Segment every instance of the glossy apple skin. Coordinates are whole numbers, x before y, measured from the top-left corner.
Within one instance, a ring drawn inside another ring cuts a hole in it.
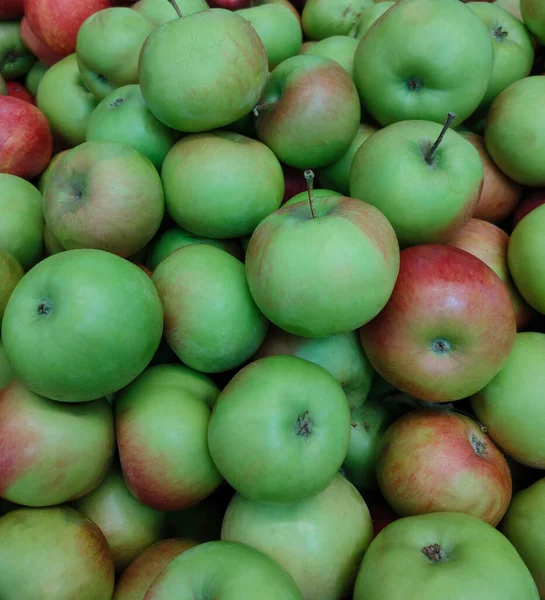
[[[23,16],[24,12],[24,0],[4,0],[0,8],[0,20],[16,19]]]
[[[46,118],[43,113],[30,103],[20,99],[9,96],[0,96],[0,172],[14,175],[28,179],[32,179],[41,173],[47,165],[51,157],[53,141],[51,132]]]
[[[363,347],[372,364],[381,376],[397,388],[423,400],[434,402],[444,402],[458,400],[475,393],[487,384],[506,363],[515,340],[516,322],[512,302],[506,287],[494,272],[483,262],[465,251],[445,245],[427,244],[402,250],[399,275],[392,295],[387,305],[378,316],[360,330]]]
[[[22,277],[24,273],[23,269],[17,259],[4,249],[0,247],[0,326],[1,324],[6,305],[13,290]]]
[[[524,217],[538,207],[545,203],[545,188],[537,188],[526,193],[513,214],[512,224],[513,230]]]
[[[23,17],[20,27],[20,32],[21,38],[24,44],[41,62],[47,66],[51,66],[65,57],[64,53],[55,52],[40,38],[36,34],[31,27],[26,17]]]

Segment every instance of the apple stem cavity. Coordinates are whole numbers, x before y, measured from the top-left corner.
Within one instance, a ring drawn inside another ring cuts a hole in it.
[[[508,32],[504,30],[502,26],[500,24],[493,32],[493,36],[495,37],[498,42],[503,42],[506,37],[507,37],[508,33]]]
[[[441,547],[437,542],[428,546],[423,547],[421,550],[424,555],[433,563],[443,562],[446,558],[446,555]]]
[[[276,101],[273,101],[255,106],[252,111],[255,116],[258,117],[260,111],[271,107],[275,105],[276,105]]]
[[[446,339],[440,338],[436,338],[438,339],[433,340],[431,344],[432,349],[435,354],[442,355],[448,354],[451,350],[451,344]]]
[[[456,113],[448,112],[447,118],[439,135],[436,141],[431,147],[428,152],[425,158],[426,162],[430,165],[432,164],[435,154],[444,137],[452,122],[456,117]]]
[[[37,307],[37,311],[38,315],[43,316],[48,316],[52,311],[52,303],[50,300],[46,299],[40,302]]]
[[[298,414],[296,422],[296,435],[306,438],[310,437],[312,430],[312,421],[309,416],[309,412],[307,409],[302,415]]]
[[[314,181],[315,176],[313,170],[306,170],[304,173],[304,177],[307,185],[307,189],[310,208],[312,218],[316,218],[317,216],[314,201],[313,195]]]
[[[168,1],[172,6],[176,12],[179,18],[183,18],[183,15],[178,5],[176,0],[168,0]]]
[[[486,456],[487,452],[486,451],[487,447],[486,443],[482,440],[473,432],[470,436],[470,443],[475,453],[476,454],[481,457]]]

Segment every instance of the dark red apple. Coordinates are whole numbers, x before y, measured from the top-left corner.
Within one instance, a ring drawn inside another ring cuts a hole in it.
[[[378,501],[369,505],[369,510],[373,523],[373,529],[374,537],[376,537],[385,527],[399,518],[387,503],[383,499],[382,501]]]
[[[281,164],[284,176],[285,188],[282,204],[283,204],[295,196],[307,190],[307,185],[304,176],[304,170]],[[318,187],[318,184],[314,184]]]
[[[38,37],[29,24],[25,16],[21,21],[20,30],[20,34],[24,45],[45,65],[49,67],[60,61],[65,55],[61,53],[56,52],[49,47],[43,40]]]
[[[539,206],[545,203],[545,188],[538,188],[531,190],[525,195],[515,211],[513,215],[513,228],[529,213]]]
[[[211,8],[222,8],[230,10],[236,10],[244,8],[249,7],[251,3],[251,0],[209,0],[208,3]]]
[[[2,0],[0,3],[0,20],[16,19],[24,15],[24,0]]]
[[[20,83],[16,81],[7,81],[6,85],[8,92],[8,96],[15,97],[35,105],[34,99],[25,87]]]

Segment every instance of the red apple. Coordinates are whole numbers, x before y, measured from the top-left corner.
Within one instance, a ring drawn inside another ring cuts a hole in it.
[[[513,228],[529,213],[539,206],[545,203],[545,188],[539,188],[535,189],[532,189],[525,195],[515,211],[513,215],[513,222],[512,224]]]
[[[402,517],[435,512],[460,512],[479,518],[493,526],[498,524],[508,508],[512,493],[512,484],[509,466],[501,452],[473,419],[450,410],[414,410],[404,415],[390,426],[383,439],[377,462],[377,477],[383,496],[398,515]]]
[[[251,0],[209,0],[208,3],[211,8],[221,8],[231,10],[236,10],[244,8],[249,7],[251,3]]]
[[[295,196],[307,190],[306,181],[304,177],[304,170],[281,164],[284,176],[285,189],[282,204],[283,204]]]
[[[21,21],[20,30],[20,34],[24,45],[45,65],[49,67],[58,62],[64,57],[64,54],[56,52],[49,47],[44,41],[39,38],[29,25],[28,21],[25,16]]]
[[[385,501],[383,500],[380,502],[378,501],[369,505],[369,509],[373,524],[374,537],[376,537],[385,527],[399,518]]]
[[[0,96],[0,172],[12,174],[23,178],[32,179],[43,171],[51,158],[53,141],[51,132],[46,117],[35,106],[21,99],[8,96]]]
[[[25,87],[20,83],[16,81],[7,81],[6,84],[8,92],[8,96],[15,97],[35,105],[34,99]]]
[[[446,245],[427,244],[410,247],[401,252],[400,270],[392,296],[380,314],[360,330],[363,347],[372,364],[383,378],[397,388],[419,399],[434,402],[454,401],[470,396],[484,387],[505,364],[514,343],[516,332],[516,321],[512,302],[506,287],[494,272],[483,262],[465,251]]]
[[[24,0],[3,0],[0,4],[0,20],[16,19],[21,17],[24,13]]]

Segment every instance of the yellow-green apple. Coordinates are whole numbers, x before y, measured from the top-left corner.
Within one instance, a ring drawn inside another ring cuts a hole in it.
[[[42,173],[39,179],[38,188],[42,195],[41,201],[43,205],[43,193],[44,195],[46,185],[50,177],[52,171],[55,166],[71,149],[66,149],[52,156],[51,160],[46,168]],[[45,231],[44,233],[44,239],[45,237]]]
[[[113,600],[143,600],[150,586],[163,569],[175,558],[191,548],[195,547],[197,543],[191,540],[183,538],[169,538],[154,543],[141,552],[130,564],[119,577],[116,584]]]
[[[284,506],[273,506],[253,502],[236,493],[228,507],[223,522],[221,539],[243,543],[253,547],[271,557],[291,575],[306,600],[328,600],[345,598],[352,590],[361,560],[373,536],[373,526],[367,505],[356,489],[344,476],[337,474],[328,487],[319,494],[297,504]]]
[[[268,326],[268,321],[260,312],[250,293],[243,264],[224,250],[207,244],[194,244],[177,249],[158,265],[153,274],[153,281],[159,293],[165,314],[165,339],[180,360],[193,369],[208,373],[223,372],[241,365],[252,356],[264,339]]]
[[[137,11],[157,26],[157,27],[167,22],[178,18],[176,11],[170,1],[162,0],[139,0],[130,7]],[[177,4],[184,16],[210,8],[205,0],[177,0]]]
[[[350,196],[363,200],[379,209],[391,223],[402,247],[425,243],[442,243],[464,225],[471,217],[479,198],[484,176],[484,168],[477,150],[464,138],[447,127],[454,116],[450,112],[443,129],[439,124],[429,121],[406,121],[392,124],[373,134],[357,151],[352,162],[349,185]]]
[[[78,67],[76,55],[72,53],[48,69],[40,83],[37,96],[37,105],[46,117],[54,134],[70,147],[76,146],[85,142],[87,121],[97,105],[97,101],[95,97],[87,88],[83,82]]]
[[[279,505],[293,504],[320,493],[330,484],[343,461],[348,447],[350,432],[349,406],[342,388],[332,375],[322,367],[304,359],[288,355],[278,355],[260,358],[241,369],[221,392],[214,406],[208,432],[208,443],[213,460],[221,473],[232,487],[246,498],[255,502]]]
[[[179,134],[156,119],[154,115],[149,111],[137,84],[131,84],[117,89],[108,94],[93,111],[86,124],[86,141],[116,142],[123,143],[133,148],[148,158],[159,171],[165,158],[170,149],[179,138]]]
[[[161,539],[166,518],[164,513],[142,504],[132,495],[125,484],[121,470],[116,464],[97,487],[89,493],[72,503],[73,507],[92,521],[98,526],[104,535],[110,548],[116,571],[121,572],[135,559],[140,552]]]
[[[265,86],[269,72],[267,57],[263,44],[256,31],[248,21],[236,13],[222,9],[212,9],[199,12],[170,21],[149,36],[142,50],[139,71],[139,81],[145,101],[153,114],[161,121],[173,129],[188,132],[202,132],[230,124],[248,114],[257,103]]]
[[[344,390],[350,407],[359,407],[364,403],[369,392],[373,378],[374,372],[362,348],[359,337],[355,331],[323,338],[305,338],[290,334],[274,326],[271,326],[264,341],[255,354],[253,359],[277,355],[292,355],[320,365],[332,374]]]
[[[2,341],[0,338],[0,390],[1,390],[16,377],[7,358]]]
[[[17,81],[11,80],[6,82],[7,95],[23,100],[32,104],[35,104],[34,99],[26,88],[22,84]]]
[[[350,31],[358,19],[365,8],[372,6],[374,0],[307,0],[302,11],[302,19],[303,29],[306,37],[312,40],[319,40],[338,35],[347,35]]]
[[[545,421],[542,409],[542,385],[545,385],[545,334],[532,332],[517,333],[516,342],[507,363],[492,381],[472,398],[472,407],[478,418],[485,426],[489,435],[504,452],[523,465],[539,469],[545,469],[545,441],[541,433]]]
[[[0,176],[0,247],[9,253],[20,263],[24,270],[28,270],[40,260],[43,250],[43,239],[44,219],[42,209],[42,196],[32,184],[19,177],[3,173]]]
[[[7,173],[28,179],[32,179],[41,173],[48,163],[51,157],[53,140],[47,119],[41,111],[33,105],[23,100],[9,96],[0,96],[0,173]]]
[[[109,251],[125,258],[129,257],[146,246],[153,238],[160,226],[164,215],[164,196],[160,178],[153,164],[144,156],[129,146],[115,142],[86,142],[73,149],[54,166],[44,191],[44,214],[46,223],[53,236],[65,249],[92,248]]]
[[[545,113],[539,100],[545,93],[545,76],[532,76],[511,84],[494,100],[488,114],[485,132],[485,142],[487,150],[496,164],[508,177],[521,184],[532,187],[541,187],[545,185],[545,165],[540,157],[545,150]]]
[[[378,2],[364,9],[349,33],[349,35],[358,40],[362,38],[376,21],[395,4],[395,2],[381,1],[383,2]]]
[[[104,600],[112,597],[114,586],[114,567],[107,541],[98,526],[75,510],[65,505],[47,508],[21,508],[13,510],[0,518],[0,561],[2,565],[0,572],[0,595],[3,600],[56,600],[60,598],[84,600]]]
[[[305,51],[305,54],[325,57],[333,60],[340,64],[352,77],[353,69],[354,56],[358,45],[358,41],[351,37],[347,36],[333,36],[322,40],[318,41]]]
[[[56,505],[76,499],[90,492],[100,484],[109,470],[115,451],[114,425],[112,410],[105,399],[76,404],[58,402],[44,398],[30,391],[18,381],[14,380],[0,391],[0,436],[3,442],[0,460],[0,496],[18,504],[39,507]]]
[[[485,95],[492,72],[494,57],[493,43],[488,28],[472,10],[457,0],[403,0],[392,7],[381,17],[360,41],[354,60],[354,78],[364,107],[382,126],[405,120],[423,120],[443,122],[448,110],[456,115],[455,124],[463,122],[476,110]],[[399,53],[399,31],[403,31],[403,53]]]
[[[234,132],[223,130],[218,130],[210,132],[188,135],[175,144],[165,158],[161,172],[167,212],[179,226],[197,235],[213,238],[230,238],[250,235],[261,221],[280,206],[284,192],[284,179],[281,165],[271,149],[261,142]]]
[[[508,11],[520,21],[523,21],[520,4],[520,0],[495,0],[494,4]]]
[[[145,369],[158,347],[162,335],[163,317],[160,300],[150,277],[132,263],[106,251],[86,249],[62,252],[46,258],[24,276],[17,286],[8,302],[2,325],[2,338],[7,355],[18,378],[34,392],[51,399],[68,402],[89,401],[115,392],[127,385]]]
[[[363,347],[371,363],[383,378],[397,388],[417,398],[431,402],[447,402],[462,399],[477,392],[490,382],[507,361],[516,336],[516,323],[512,300],[504,284],[491,268],[479,259],[463,250],[445,245],[426,244],[406,249],[401,252],[400,270],[393,293],[387,305],[377,317],[360,330]]]
[[[0,8],[0,19],[4,20],[11,19],[16,19],[22,17],[24,13],[24,0],[4,0]]]
[[[116,401],[116,432],[121,466],[129,490],[141,503],[158,510],[180,510],[197,504],[212,493],[222,483],[222,478],[211,458],[207,442],[207,432],[212,408],[204,399],[202,394],[190,388],[203,385],[198,378],[196,383],[192,383],[192,374],[182,365],[158,365],[149,368],[125,389]]]
[[[20,24],[20,33],[23,43],[36,57],[40,61],[47,66],[51,66],[66,56],[66,53],[59,53],[54,51],[39,37],[36,34],[30,26],[26,17],[23,17]]]
[[[32,66],[36,59],[30,51],[24,46],[20,33],[20,25],[18,21],[0,21],[0,74],[6,79],[12,79],[20,77],[26,74]]]
[[[535,209],[545,203],[545,188],[534,188],[526,191],[521,201],[516,208],[513,214],[512,224],[513,230],[524,217]]]
[[[515,286],[510,274],[507,262],[507,255],[509,243],[509,236],[506,232],[495,225],[483,220],[473,218],[457,233],[446,242],[450,245],[460,248],[480,259],[490,267],[506,285],[512,300],[517,323],[517,330],[524,330],[536,314],[522,298]]]
[[[539,600],[539,593],[527,567],[516,550],[505,536],[496,529],[481,520],[466,514],[445,512],[421,515],[399,519],[389,525],[374,539],[364,557],[357,578],[352,600],[432,600],[450,597],[454,600],[517,600],[522,598],[529,600]]]
[[[45,65],[45,64],[38,60],[33,65],[29,70],[25,78],[25,86],[32,97],[36,97],[39,85],[45,73],[49,67]]]
[[[0,326],[1,324],[5,308],[10,296],[19,281],[23,276],[24,272],[22,267],[16,258],[4,249],[0,248]]]
[[[543,235],[545,224],[545,205],[541,205],[526,215],[514,229],[509,240],[508,255],[508,263],[511,274],[517,288],[528,304],[541,313],[545,315],[545,245]]]
[[[319,188],[312,190],[312,196],[314,202],[318,198],[341,197],[344,196],[339,192],[329,189],[323,189]],[[294,196],[285,202],[282,206],[290,206],[298,203],[303,201],[308,204],[308,189]]]
[[[531,33],[538,39],[541,44],[545,44],[545,7],[540,0],[520,0],[520,10],[524,23]]]
[[[279,159],[287,165],[300,168],[322,167],[339,160],[349,147],[358,130],[361,113],[359,98],[351,76],[335,61],[324,57],[302,54],[288,59],[273,70],[258,105],[254,110],[258,138],[270,147]]]
[[[273,560],[264,554],[244,544],[224,541],[211,541],[187,550],[168,564],[154,581],[145,596],[145,600],[174,600],[178,598],[190,598],[206,596],[212,593],[215,600],[249,600],[255,598],[262,600],[304,600],[291,576]]]
[[[514,497],[501,525],[501,530],[511,542],[523,559],[530,571],[541,595],[542,599],[545,595],[545,479],[541,479],[527,488],[518,492]]]

